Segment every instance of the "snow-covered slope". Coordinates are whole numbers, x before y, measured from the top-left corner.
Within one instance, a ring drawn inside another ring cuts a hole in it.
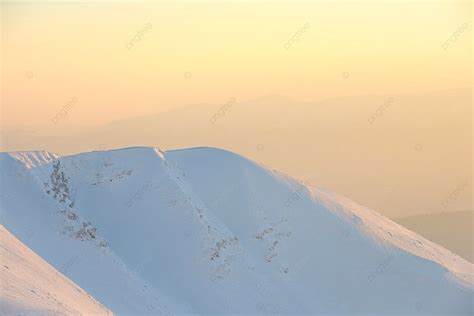
[[[43,152],[4,153],[0,156],[2,193],[1,222],[33,250],[117,314],[141,315],[160,314],[350,314],[470,314],[473,310],[473,265],[443,248],[409,231],[374,212],[335,194],[314,188],[227,151],[209,148],[199,148],[164,152],[155,148],[137,147],[124,149],[59,157]]]
[[[7,231],[4,227],[0,224],[0,267],[1,271],[0,288],[0,315],[112,315],[112,313],[42,259]]]

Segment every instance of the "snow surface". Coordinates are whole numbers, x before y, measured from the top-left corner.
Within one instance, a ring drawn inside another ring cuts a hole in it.
[[[0,262],[1,276],[0,289],[1,293],[0,300],[0,315],[103,315],[112,315],[112,313],[37,255],[7,231],[4,227],[0,224],[0,247],[1,255]]]
[[[1,175],[1,220],[3,225],[33,250],[115,313],[121,315],[182,314],[317,314],[334,315],[357,314],[446,314],[473,314],[473,265],[460,257],[389,220],[375,212],[330,192],[315,188],[232,153],[218,149],[206,148],[166,151],[148,147],[134,147],[124,149],[85,153],[61,158],[46,152],[1,153],[0,157]]]

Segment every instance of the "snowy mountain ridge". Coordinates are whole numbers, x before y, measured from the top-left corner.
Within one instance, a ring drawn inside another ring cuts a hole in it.
[[[164,151],[151,147],[134,147],[107,151],[99,151],[63,157],[43,151],[0,153],[1,179],[1,220],[3,225],[29,247],[112,311],[120,315],[181,314],[385,314],[390,313],[417,314],[435,313],[448,314],[470,314],[473,310],[473,265],[456,255],[406,229],[373,211],[330,192],[312,187],[232,153],[220,149],[204,148]]]

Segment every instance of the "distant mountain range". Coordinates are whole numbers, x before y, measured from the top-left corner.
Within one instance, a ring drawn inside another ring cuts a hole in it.
[[[142,145],[171,149],[210,146],[232,151],[303,180],[339,193],[374,209],[391,218],[396,218],[429,213],[451,212],[472,209],[472,101],[471,88],[412,94],[390,94],[349,96],[306,102],[278,95],[270,95],[250,100],[231,95],[216,104],[196,104],[157,114],[130,118],[95,127],[81,128],[75,133],[68,123],[68,116],[58,125],[51,124],[51,131],[30,129],[25,131],[3,129],[1,146],[5,151],[17,150],[44,149],[67,154]],[[456,191],[461,185],[464,189]]]

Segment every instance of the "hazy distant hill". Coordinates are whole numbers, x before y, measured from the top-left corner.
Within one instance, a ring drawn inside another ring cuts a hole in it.
[[[144,145],[170,149],[206,146],[222,148],[238,153],[295,177],[342,194],[362,204],[378,210],[391,218],[431,212],[436,213],[470,208],[472,184],[468,183],[472,177],[472,101],[470,88],[414,94],[363,95],[304,102],[278,95],[271,95],[251,100],[242,99],[237,95],[230,96],[218,104],[203,104],[188,106],[167,112],[116,121],[104,126],[82,130],[76,134],[72,133],[66,124],[56,127],[52,137],[43,134],[13,133],[3,135],[1,147],[10,150],[39,148],[62,154]],[[454,191],[456,196],[445,203]],[[464,190],[455,190],[462,185]]]

